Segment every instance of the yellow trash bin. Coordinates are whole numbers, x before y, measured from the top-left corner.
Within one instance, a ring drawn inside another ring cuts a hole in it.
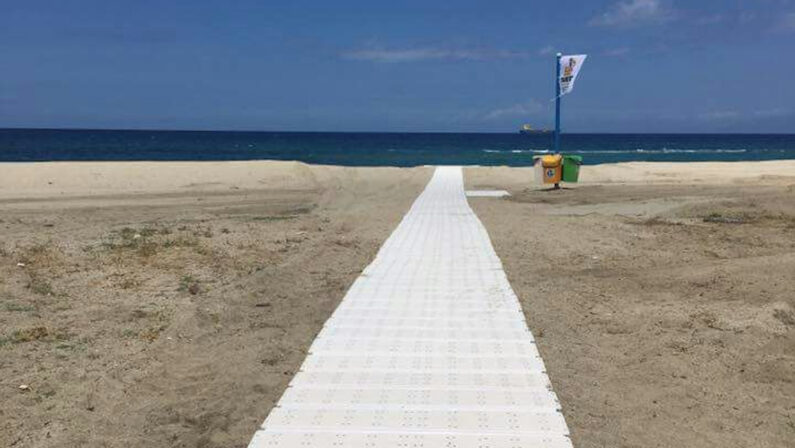
[[[548,184],[557,184],[561,182],[562,170],[562,156],[558,154],[553,155],[547,155],[542,157],[541,162],[541,166],[543,170],[543,183]]]

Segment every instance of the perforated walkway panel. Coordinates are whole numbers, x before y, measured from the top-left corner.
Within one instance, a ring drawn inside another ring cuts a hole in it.
[[[352,448],[496,448],[571,447],[567,427],[518,302],[486,232],[466,201],[461,167],[440,167],[373,261],[356,280],[311,347],[308,356],[275,407],[250,442],[249,448],[347,447]]]

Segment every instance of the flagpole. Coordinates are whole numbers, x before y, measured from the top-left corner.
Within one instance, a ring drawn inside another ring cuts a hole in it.
[[[556,66],[555,89],[555,98],[556,102],[555,109],[555,122],[554,145],[554,153],[559,155],[560,143],[560,74],[560,62],[562,54],[557,52],[556,57]]]

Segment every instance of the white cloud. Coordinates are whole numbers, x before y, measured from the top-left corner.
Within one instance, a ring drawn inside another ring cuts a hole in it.
[[[696,24],[701,25],[710,25],[717,24],[723,22],[725,18],[723,14],[718,13],[712,15],[700,17],[695,20]]]
[[[781,108],[770,108],[766,109],[759,109],[741,112],[732,109],[711,111],[699,114],[698,118],[705,121],[726,122],[731,122],[741,120],[768,119],[787,117],[793,113],[793,109]]]
[[[718,111],[714,111],[702,113],[698,116],[700,119],[710,121],[731,121],[736,120],[742,116],[739,112],[732,110],[720,110]]]
[[[542,104],[535,100],[530,100],[530,101],[492,110],[483,116],[485,120],[493,120],[503,118],[517,117],[537,114],[543,110]]]
[[[791,111],[787,109],[781,108],[775,108],[771,109],[765,109],[757,110],[753,111],[753,116],[761,118],[769,118],[782,117],[790,115]]]
[[[627,0],[616,3],[607,11],[591,19],[589,24],[593,26],[619,27],[641,25],[651,23],[657,23],[665,21],[669,19],[671,14],[658,0]]]
[[[742,11],[738,17],[738,21],[742,24],[747,24],[755,20],[756,20],[756,15],[757,14],[752,11]]]
[[[781,31],[795,31],[795,12],[791,12],[789,13],[783,14],[778,24],[778,29]]]
[[[366,61],[390,63],[411,62],[427,60],[455,60],[464,61],[471,60],[506,59],[526,57],[528,53],[508,50],[490,49],[450,49],[431,47],[420,47],[422,48],[392,49],[381,48],[354,50],[343,53],[342,57],[346,59]]]
[[[630,52],[630,49],[626,47],[621,47],[617,48],[611,49],[604,51],[604,55],[610,57],[618,57],[626,55]]]
[[[547,45],[539,50],[538,53],[539,56],[544,56],[549,55],[553,53],[555,49],[552,45]]]

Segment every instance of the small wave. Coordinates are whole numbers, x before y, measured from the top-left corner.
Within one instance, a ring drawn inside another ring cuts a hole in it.
[[[581,150],[577,151],[565,151],[570,152],[578,154],[623,154],[634,153],[637,151],[627,150]]]
[[[637,148],[635,149],[607,149],[601,150],[597,149],[591,150],[564,150],[563,152],[567,154],[582,154],[586,155],[611,154],[691,154],[744,153],[749,151],[746,149],[717,149],[695,148],[691,149],[681,148],[671,148],[653,149]],[[510,150],[484,149],[481,151],[485,153],[520,154],[530,153],[537,155],[549,154],[552,151],[548,149],[516,149]]]
[[[745,149],[703,149],[699,148],[689,149],[667,148],[648,150],[643,148],[639,148],[634,151],[639,153],[660,154],[665,154],[688,153],[692,154],[695,153],[701,154],[720,153],[744,153],[748,151]]]
[[[501,150],[493,149],[482,149],[482,152],[487,153],[521,154],[528,153],[540,154],[544,154],[549,152],[549,150],[524,149]]]
[[[660,154],[695,153],[700,154],[723,153],[744,153],[748,151],[747,149],[671,149],[667,148],[659,149],[650,149],[639,148],[632,150],[578,150],[564,151],[565,153],[584,154]]]

